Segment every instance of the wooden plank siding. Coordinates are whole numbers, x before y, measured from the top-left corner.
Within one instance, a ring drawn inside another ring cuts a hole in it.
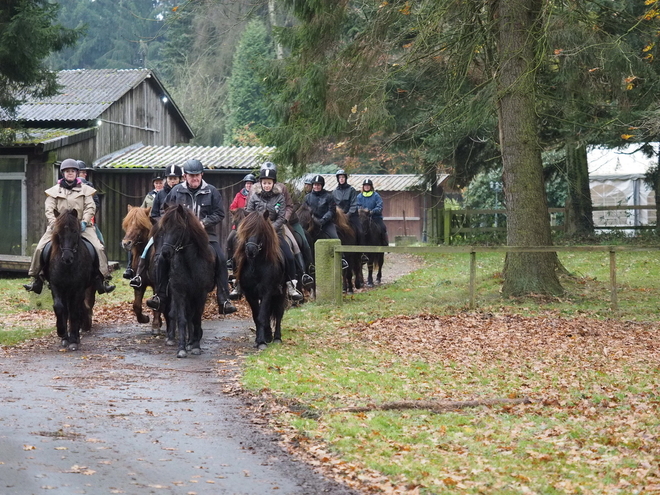
[[[383,217],[388,230],[388,234],[390,242],[394,242],[394,237],[403,235],[416,236],[419,241],[423,239],[425,209],[424,206],[425,197],[428,193],[421,191],[378,191],[382,198],[384,206]]]

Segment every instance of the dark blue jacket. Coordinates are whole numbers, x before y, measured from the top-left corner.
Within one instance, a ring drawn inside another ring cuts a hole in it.
[[[209,184],[202,180],[200,187],[194,191],[189,189],[185,181],[173,187],[164,201],[169,205],[174,205],[181,204],[191,209],[195,215],[199,218],[204,226],[210,241],[218,241],[215,227],[224,220],[225,214],[221,194],[213,185]]]
[[[361,192],[357,197],[357,204],[359,209],[366,209],[372,212],[371,214],[373,218],[382,219],[383,202],[381,196],[375,191],[371,196],[365,197]]]
[[[333,196],[335,200],[337,207],[341,208],[344,212],[350,216],[357,214],[357,201],[356,203],[358,192],[350,184],[347,183],[343,184],[339,184],[333,192]]]
[[[312,212],[313,216],[320,220],[321,227],[327,223],[332,221],[334,218],[336,210],[336,204],[333,195],[324,189],[320,191],[312,191],[305,196],[304,203],[309,206]]]

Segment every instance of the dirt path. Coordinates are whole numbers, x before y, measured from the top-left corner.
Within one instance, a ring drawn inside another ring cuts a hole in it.
[[[263,493],[296,494],[324,493],[349,494],[354,492],[322,477],[305,464],[293,460],[278,446],[276,437],[267,435],[253,425],[264,420],[249,415],[240,400],[222,392],[235,381],[236,355],[250,350],[252,337],[246,321],[220,320],[206,322],[202,356],[177,359],[174,350],[146,332],[148,327],[131,326],[98,328],[84,338],[79,352],[61,352],[56,341],[15,350],[2,356],[0,369],[0,493],[21,495],[46,493],[79,494],[119,493],[134,494],[259,494]]]
[[[307,465],[293,459],[278,445],[276,436],[267,434],[257,425],[266,423],[266,418],[256,416],[240,398],[224,392],[232,390],[237,379],[240,356],[253,351],[249,320],[223,319],[204,322],[203,355],[177,360],[174,348],[166,347],[162,338],[151,337],[148,325],[96,325],[90,334],[83,337],[80,352],[62,352],[55,336],[0,352],[0,491],[3,495],[124,493],[129,494],[304,494],[356,494],[350,489],[325,478]],[[419,259],[403,255],[387,255],[383,279],[386,284],[418,267]]]

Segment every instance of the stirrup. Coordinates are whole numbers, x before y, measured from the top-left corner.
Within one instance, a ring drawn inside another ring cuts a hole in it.
[[[148,307],[156,311],[159,311],[161,303],[160,299],[158,295],[153,295],[153,296],[148,299],[147,298],[146,304]]]
[[[226,262],[227,269],[232,270],[233,270],[233,264],[232,259],[228,259]]]
[[[347,260],[346,260],[342,258],[342,270],[347,270],[349,268],[349,264],[348,264]]]
[[[27,291],[31,291],[35,293],[36,294],[41,294],[41,293],[43,289],[43,280],[38,277],[28,284],[24,284],[23,286]]]
[[[140,275],[137,275],[130,280],[129,285],[134,288],[138,289],[142,287],[142,280]]]
[[[237,309],[229,300],[225,300],[222,304],[221,310],[222,314],[226,314],[225,315],[233,313],[237,311]]]
[[[361,257],[361,262],[364,263],[368,263],[369,259],[367,255],[366,254],[362,254]]]
[[[306,287],[313,285],[314,281],[314,279],[309,275],[305,273],[304,273],[301,280],[303,286]]]
[[[236,288],[234,288],[229,294],[229,299],[232,300],[236,300],[240,299],[242,295],[241,291]]]

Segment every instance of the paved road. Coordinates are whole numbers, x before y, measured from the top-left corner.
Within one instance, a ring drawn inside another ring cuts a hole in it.
[[[203,355],[176,359],[174,349],[165,346],[162,339],[151,337],[148,326],[135,325],[95,329],[84,337],[79,352],[61,352],[56,341],[0,354],[0,494],[163,494],[355,494],[352,490],[325,479],[307,466],[290,458],[278,445],[275,438],[256,428],[240,399],[222,392],[235,380],[236,352],[248,349],[252,338],[246,322],[236,320],[204,321]]]

